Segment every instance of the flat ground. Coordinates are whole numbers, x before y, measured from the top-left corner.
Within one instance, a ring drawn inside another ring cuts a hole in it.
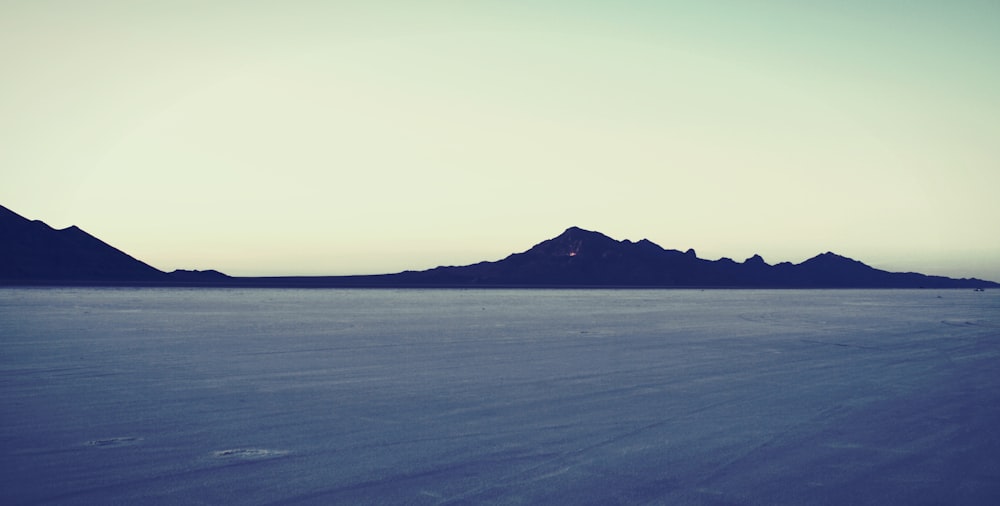
[[[973,291],[359,290],[5,289],[0,291],[0,503],[9,504],[484,504],[1000,504],[1000,291]]]

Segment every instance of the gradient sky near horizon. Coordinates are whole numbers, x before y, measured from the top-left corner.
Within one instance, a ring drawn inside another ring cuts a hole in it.
[[[0,205],[58,228],[75,225],[159,269],[217,269],[235,275],[351,274],[378,273],[496,260],[576,225],[622,239],[649,239],[667,248],[696,249],[700,257],[745,259],[758,252],[770,263],[799,262],[824,251],[836,252],[884,269],[1000,280],[1000,1],[983,1],[516,1],[90,1],[0,1]]]

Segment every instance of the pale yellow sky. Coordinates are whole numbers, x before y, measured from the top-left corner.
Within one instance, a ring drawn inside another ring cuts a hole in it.
[[[768,262],[799,261],[829,249],[881,268],[1000,280],[1000,165],[1000,5],[995,2],[841,2],[825,7],[792,2],[549,2],[90,2],[0,2],[0,204],[60,228],[74,224],[160,269],[213,268],[235,275],[378,273],[499,259],[576,225],[623,239],[648,238],[667,248],[695,248],[703,258],[764,256]]]

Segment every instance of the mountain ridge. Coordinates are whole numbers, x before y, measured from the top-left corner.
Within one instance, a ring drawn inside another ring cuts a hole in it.
[[[73,281],[77,282],[96,281],[134,282],[139,281],[165,281],[167,275],[96,238],[75,225],[62,229],[54,229],[40,220],[29,220],[0,205],[0,236],[3,246],[0,250],[0,279],[51,281]]]
[[[893,273],[873,268],[859,261],[831,252],[821,253],[798,264],[787,262],[770,265],[757,253],[741,263],[728,258],[709,260],[698,258],[694,248],[684,251],[665,249],[646,239],[637,242],[617,241],[600,233],[571,226],[558,236],[541,242],[524,252],[512,254],[501,260],[457,267],[440,267],[426,271],[406,273],[416,282],[433,283],[446,279],[451,283],[463,282],[470,285],[569,286],[699,287],[796,288],[891,288],[1000,286],[996,283],[972,278],[957,279],[913,273]]]
[[[666,249],[647,239],[618,241],[602,233],[573,226],[552,238],[541,241],[525,251],[513,253],[502,259],[459,266],[441,266],[426,270],[374,275],[327,276],[231,277],[215,270],[179,270],[164,272],[126,254],[75,226],[57,230],[38,220],[29,220],[0,205],[0,285],[50,284],[97,285],[113,284],[150,285],[273,287],[508,287],[765,288],[1000,288],[1000,284],[975,278],[952,278],[914,273],[895,273],[873,268],[859,261],[827,251],[797,264],[786,262],[770,265],[757,253],[739,263],[727,257],[713,260],[699,259],[694,249],[683,251]]]

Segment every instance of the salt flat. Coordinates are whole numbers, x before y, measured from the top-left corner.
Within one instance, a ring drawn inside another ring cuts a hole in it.
[[[406,290],[0,289],[0,504],[999,504],[1000,488],[1000,291],[900,290],[755,291],[748,290]]]

